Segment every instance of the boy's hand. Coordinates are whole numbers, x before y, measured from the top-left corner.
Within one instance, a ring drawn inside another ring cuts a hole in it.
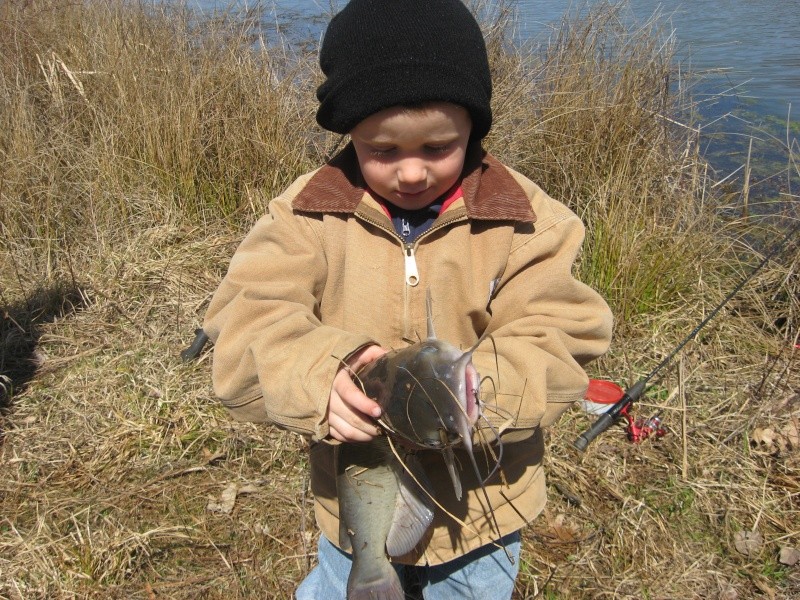
[[[352,379],[351,374],[357,371],[367,364],[375,360],[387,352],[379,346],[373,345],[365,348],[350,358],[347,362],[348,368],[342,367],[334,378],[328,409],[328,422],[331,437],[342,442],[363,442],[368,441],[380,433],[379,429],[374,420],[381,415],[381,410],[378,404],[366,396]]]

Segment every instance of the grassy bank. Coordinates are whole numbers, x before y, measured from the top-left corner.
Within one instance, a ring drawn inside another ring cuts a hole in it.
[[[232,423],[211,395],[208,353],[191,365],[179,360],[244,231],[297,175],[317,166],[339,141],[314,125],[315,56],[260,39],[257,12],[199,23],[181,9],[166,13],[131,2],[0,1],[0,397],[0,598],[287,598],[314,562],[315,531],[307,487],[306,450],[299,437],[268,427]],[[569,443],[591,421],[576,408],[548,435],[549,503],[545,513],[525,531],[523,562],[516,598],[791,598],[800,595],[798,568],[785,564],[790,549],[800,549],[800,380],[797,344],[800,259],[795,245],[768,265],[658,380],[637,412],[646,416],[660,410],[671,434],[634,447],[614,428],[579,457]],[[715,185],[699,152],[696,128],[675,118],[690,111],[691,97],[675,94],[676,64],[657,22],[628,31],[612,6],[603,6],[580,22],[566,22],[547,44],[524,52],[509,45],[512,22],[505,11],[480,7],[492,56],[495,126],[486,143],[492,152],[578,211],[588,226],[579,275],[606,295],[618,319],[614,346],[590,374],[630,385],[654,367],[762,257],[749,240],[779,236],[768,220],[731,220],[728,207],[737,192]],[[225,489],[239,493],[230,513],[215,509]]]

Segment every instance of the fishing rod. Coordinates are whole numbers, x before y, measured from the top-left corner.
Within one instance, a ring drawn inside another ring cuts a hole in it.
[[[652,371],[625,391],[620,399],[603,414],[585,431],[573,441],[573,447],[582,452],[599,435],[611,427],[628,409],[634,402],[638,401],[647,389],[648,382],[674,359],[674,358],[720,311],[784,246],[787,242],[800,228],[800,220],[789,231],[786,235],[742,281],[713,309],[711,313],[694,328]]]

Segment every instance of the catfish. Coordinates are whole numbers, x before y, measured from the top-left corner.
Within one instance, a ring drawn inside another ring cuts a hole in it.
[[[389,559],[410,553],[422,539],[433,521],[433,502],[427,477],[415,455],[417,450],[436,450],[441,452],[452,481],[456,498],[461,499],[462,487],[455,465],[453,447],[460,446],[466,450],[479,481],[481,480],[472,447],[473,428],[481,415],[478,394],[480,378],[472,362],[472,354],[482,339],[466,352],[436,338],[433,326],[430,292],[426,300],[428,338],[402,349],[391,351],[361,369],[354,378],[367,396],[375,400],[382,408],[382,417],[377,421],[384,433],[366,443],[342,443],[337,450],[337,484],[341,528],[340,537],[341,546],[352,549],[352,566],[347,585],[347,600],[402,600],[405,596],[398,576]]]

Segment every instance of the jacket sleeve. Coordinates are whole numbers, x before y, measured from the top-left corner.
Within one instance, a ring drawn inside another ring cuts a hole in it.
[[[271,201],[269,214],[259,220],[234,254],[227,273],[212,299],[204,321],[204,329],[214,343],[212,378],[215,393],[239,421],[268,421],[318,440],[328,435],[326,415],[333,379],[343,359],[370,342],[368,338],[323,325],[319,317],[319,302],[326,279],[326,259],[319,233],[321,223],[312,217],[293,213],[290,200],[300,183],[296,183],[284,195]]]
[[[524,436],[530,434],[530,429],[552,425],[571,404],[584,396],[589,381],[582,366],[604,353],[610,346],[612,319],[609,307],[599,294],[573,277],[572,268],[584,237],[584,227],[579,218],[566,207],[548,197],[536,207],[538,219],[533,230],[515,233],[506,269],[490,301],[491,318],[488,331],[491,337],[481,344],[474,358],[480,374],[489,375],[481,389],[486,401],[486,412],[501,430],[529,430],[517,432]]]

